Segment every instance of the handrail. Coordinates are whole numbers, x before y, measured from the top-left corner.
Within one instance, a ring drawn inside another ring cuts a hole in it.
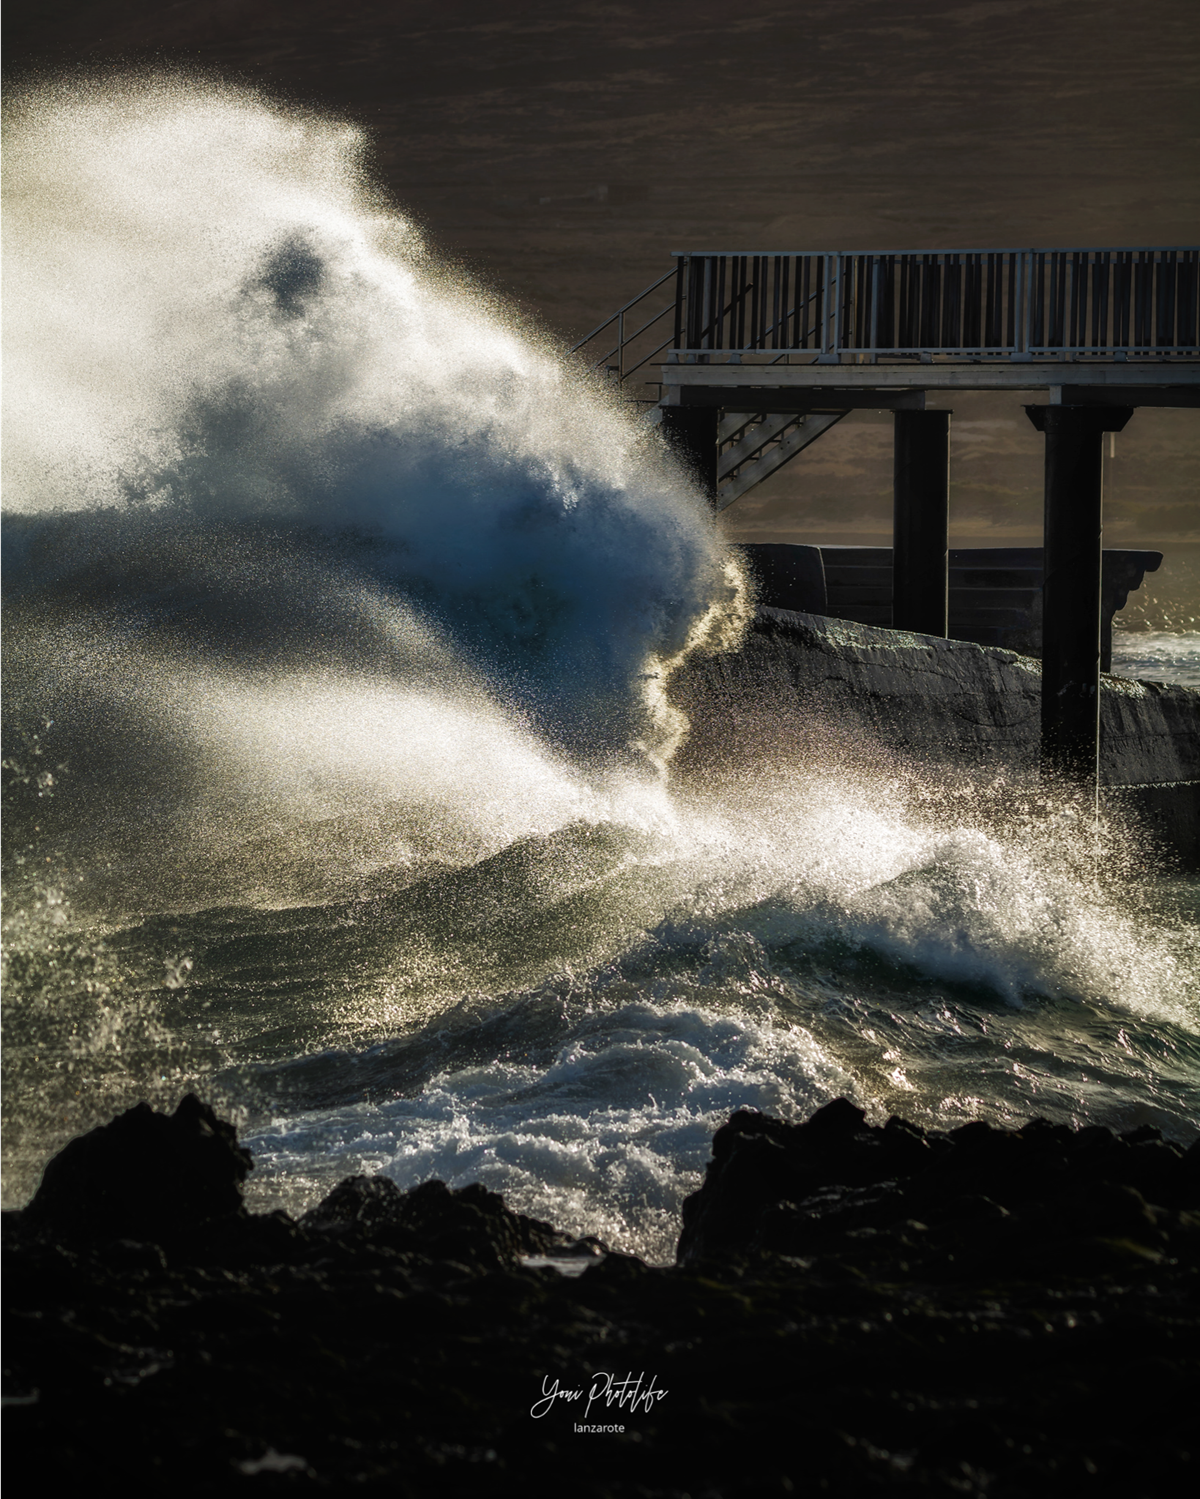
[[[1150,247],[1135,249],[1048,249],[892,252],[677,253],[677,352],[811,352],[822,361],[836,362],[842,353],[885,355],[973,354],[1031,360],[1037,357],[1174,357],[1200,354],[1200,247]],[[815,302],[818,310],[812,324],[803,312]]]
[[[619,385],[670,348],[670,359],[718,352],[773,355],[772,364],[798,353],[820,362],[838,363],[843,354],[868,358],[985,357],[1031,362],[1046,359],[1168,360],[1200,357],[1200,247],[1184,246],[926,251],[732,252],[672,252],[675,265],[571,347],[577,353],[616,323],[616,344],[592,364],[614,375]],[[626,314],[674,277],[675,298],[629,334]],[[674,334],[647,353],[645,335],[673,310]]]
[[[1178,253],[1197,250],[1197,246],[1136,246],[1038,247],[975,247],[938,250],[922,249],[895,250],[785,251],[770,250],[702,251],[670,251],[674,259],[694,257],[708,258],[716,256],[756,256],[770,258],[777,256],[857,256],[861,255],[910,256],[938,255],[1051,253],[1058,254],[1093,253]]]
[[[626,379],[644,365],[650,362],[654,357],[672,344],[674,337],[668,337],[649,354],[628,370],[624,370],[622,378]],[[669,307],[666,311],[673,310]]]
[[[570,352],[575,353],[626,312],[669,279],[677,274],[676,268],[672,267],[666,273],[620,308],[583,338],[571,347]]]

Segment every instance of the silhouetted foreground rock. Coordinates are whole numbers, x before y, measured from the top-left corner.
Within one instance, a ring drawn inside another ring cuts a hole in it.
[[[1118,1138],[1102,1126],[1077,1131],[1039,1119],[1014,1132],[972,1122],[947,1134],[930,1134],[894,1116],[881,1128],[869,1126],[862,1111],[840,1098],[797,1126],[751,1112],[738,1112],[717,1132],[704,1186],[684,1202],[679,1261],[685,1265],[734,1253],[804,1255],[833,1253],[859,1260],[915,1259],[940,1278],[996,1273],[1019,1266],[1033,1276],[1053,1265],[1075,1271],[1134,1253],[1155,1255],[1196,1243],[1200,1219],[1184,1209],[1200,1205],[1200,1143],[1186,1152],[1150,1127]]]
[[[315,1208],[302,1217],[300,1229],[328,1237],[353,1238],[362,1243],[481,1270],[516,1269],[524,1258],[540,1256],[593,1257],[603,1249],[596,1240],[575,1240],[544,1223],[510,1211],[500,1196],[475,1183],[453,1192],[438,1180],[428,1181],[406,1193],[388,1178],[360,1176],[344,1180]]]
[[[71,1239],[146,1238],[160,1244],[242,1211],[242,1185],[252,1166],[250,1154],[237,1144],[236,1130],[190,1093],[183,1098],[172,1116],[162,1115],[143,1103],[71,1142],[46,1167],[40,1187],[25,1212],[26,1220]]]
[[[25,1214],[5,1214],[5,1383],[8,1456],[50,1488],[104,1483],[127,1492],[223,1495],[244,1487],[466,1496],[577,1495],[626,1499],[748,1499],[794,1493],[1158,1498],[1193,1491],[1200,1276],[1199,1146],[1185,1151],[1146,1129],[1123,1136],[1034,1122],[1015,1132],[974,1124],[943,1136],[894,1120],[876,1129],[842,1099],[799,1126],[739,1112],[716,1135],[709,1177],[687,1205],[678,1267],[652,1268],[517,1214],[479,1185],[454,1192],[433,1181],[406,1193],[383,1178],[349,1178],[300,1220],[245,1212],[239,1194],[249,1162],[230,1129],[192,1098],[169,1118],[140,1107],[64,1150]]]

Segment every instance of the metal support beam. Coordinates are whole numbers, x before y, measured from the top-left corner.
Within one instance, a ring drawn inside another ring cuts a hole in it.
[[[664,406],[662,410],[661,431],[680,459],[689,469],[712,503],[716,504],[718,484],[718,431],[720,412],[717,407]]]
[[[764,410],[760,402],[763,393],[801,393],[831,400],[834,406],[852,394],[864,398],[855,404],[881,408],[892,403],[885,398],[920,391],[983,390],[1035,391],[1060,390],[1064,404],[1087,404],[1112,394],[1124,397],[1118,404],[1140,405],[1145,391],[1148,404],[1159,403],[1159,393],[1170,393],[1172,405],[1180,392],[1200,387],[1200,359],[1090,362],[1053,359],[1031,363],[946,357],[933,364],[842,364],[836,367],[813,364],[751,364],[742,356],[725,356],[740,362],[713,363],[719,352],[706,364],[667,363],[661,367],[665,403],[700,404],[706,400],[737,410]],[[1087,399],[1067,398],[1087,390]]]
[[[1092,789],[1098,787],[1100,639],[1102,545],[1102,433],[1121,430],[1133,414],[1133,408],[1055,405],[1025,407],[1032,424],[1045,435],[1045,489],[1041,751],[1043,769]]]
[[[948,507],[950,411],[942,410],[896,410],[894,425],[893,628],[943,637],[947,635],[948,586]]]

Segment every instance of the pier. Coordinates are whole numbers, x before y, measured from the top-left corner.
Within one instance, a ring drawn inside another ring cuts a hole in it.
[[[1046,771],[1095,786],[1100,734],[1099,681],[1107,631],[1102,534],[1103,438],[1124,428],[1139,407],[1200,407],[1200,250],[1194,247],[903,252],[677,252],[672,268],[575,346],[655,417],[718,510],[724,510],[856,409],[891,410],[895,416],[891,626],[943,638],[950,631],[949,468],[950,411],[925,409],[929,392],[1008,391],[1044,395],[1025,412],[1045,440],[1045,541],[1037,561],[1041,591],[1041,756]]]

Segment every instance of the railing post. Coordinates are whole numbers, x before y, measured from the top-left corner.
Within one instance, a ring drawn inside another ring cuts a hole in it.
[[[1021,272],[1020,279],[1021,291],[1015,328],[1016,357],[1026,361],[1032,361],[1031,343],[1032,339],[1032,317],[1035,263],[1032,252],[1020,251]]]
[[[836,328],[833,323],[837,316],[834,289],[835,274],[833,264],[836,257],[826,253],[822,258],[823,262],[822,295],[821,300],[821,349],[817,363],[838,363],[837,355],[834,351],[836,340]]]
[[[1073,781],[1094,794],[1098,784],[1100,701],[1102,529],[1102,433],[1123,430],[1134,408],[1039,405],[1025,407],[1032,424],[1045,435],[1045,501],[1041,723],[1041,757],[1044,771]]]
[[[1015,285],[1016,306],[1013,314],[1014,348],[1009,358],[1019,362],[1027,362],[1032,358],[1029,352],[1032,255],[1028,251],[1013,252],[1017,257]]]
[[[877,358],[878,336],[878,313],[880,266],[881,257],[875,256],[869,256],[867,260],[871,278],[871,312],[870,335],[870,349],[874,362]]]
[[[833,327],[832,350],[836,360],[840,360],[842,333],[843,300],[842,295],[843,267],[844,257],[839,253],[835,258],[835,288],[833,302]]]

